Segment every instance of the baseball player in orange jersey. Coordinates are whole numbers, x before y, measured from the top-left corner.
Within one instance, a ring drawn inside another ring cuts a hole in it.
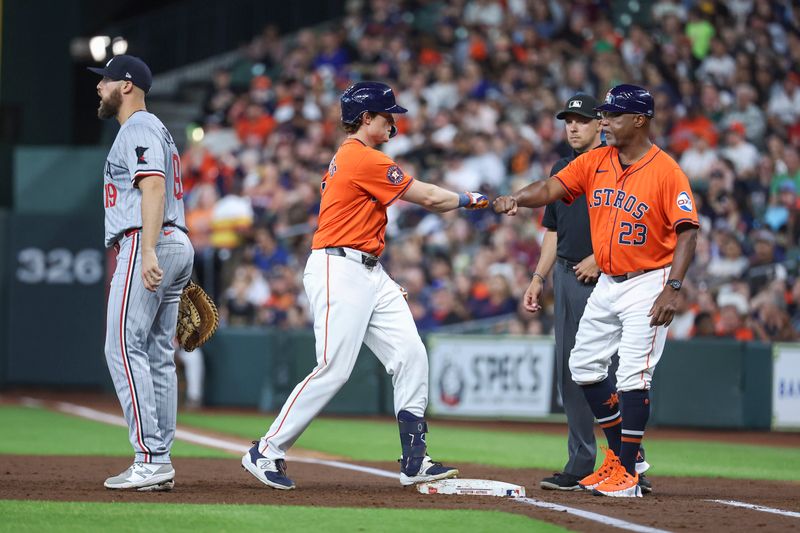
[[[353,84],[341,96],[342,123],[348,136],[334,156],[322,181],[319,223],[304,274],[304,283],[314,320],[317,365],[307,377],[295,387],[268,431],[242,458],[242,466],[264,484],[277,489],[294,489],[295,483],[286,476],[285,453],[348,379],[363,342],[374,352],[393,379],[395,411],[399,426],[402,455],[399,480],[404,485],[458,476],[458,470],[432,461],[427,452],[425,437],[427,430],[424,414],[428,399],[428,360],[402,289],[387,274],[379,261],[384,248],[387,208],[400,198],[440,213],[458,208],[477,209],[488,207],[488,199],[477,192],[454,193],[407,176],[391,158],[374,148],[397,134],[393,114],[407,112],[396,103],[391,87],[382,83],[368,81]]]
[[[605,103],[597,107],[608,146],[589,151],[581,155],[547,181],[534,183],[511,195],[497,198],[494,202],[495,212],[515,215],[519,207],[538,207],[563,198],[568,203],[582,194],[587,195],[593,251],[602,274],[588,301],[579,326],[569,365],[574,381],[581,386],[594,415],[605,433],[609,448],[602,466],[595,472],[581,480],[580,485],[596,494],[619,497],[641,497],[635,461],[649,415],[649,392],[654,368],[662,353],[668,327],[676,310],[678,292],[694,253],[699,224],[688,179],[674,160],[649,140],[649,124],[654,115],[652,95],[643,88],[625,84],[614,87],[606,96]],[[614,352],[619,352],[616,391],[608,375],[608,368]]]

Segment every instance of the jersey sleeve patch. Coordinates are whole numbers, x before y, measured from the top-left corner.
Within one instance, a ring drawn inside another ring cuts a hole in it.
[[[691,198],[687,192],[683,191],[678,194],[676,201],[677,206],[683,211],[691,213],[693,210],[693,204]]]
[[[135,150],[136,154],[137,161],[137,165],[144,165],[148,164],[148,163],[145,157],[145,152],[150,148],[146,147],[136,146]]]
[[[387,178],[389,182],[395,185],[401,183],[404,178],[404,174],[402,170],[396,165],[390,165],[387,170]]]

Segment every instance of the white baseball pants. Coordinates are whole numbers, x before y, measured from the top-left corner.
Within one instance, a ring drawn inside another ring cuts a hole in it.
[[[347,381],[353,369],[363,341],[382,363],[393,380],[395,414],[404,409],[421,418],[424,414],[428,399],[428,362],[426,350],[418,333],[412,315],[399,287],[388,275],[380,264],[370,268],[362,264],[362,252],[344,247],[347,256],[328,255],[324,249],[313,250],[308,260],[304,275],[304,284],[314,319],[317,364],[310,374],[295,387],[259,446],[260,453],[273,460],[283,458],[287,451],[317,415]]]
[[[575,345],[570,355],[569,365],[574,381],[581,386],[599,382],[607,377],[612,355],[619,352],[619,366],[616,374],[618,391],[650,390],[654,368],[662,355],[667,333],[666,326],[651,327],[648,314],[655,300],[664,288],[670,267],[664,267],[618,283],[603,273],[588,301],[578,329]]]

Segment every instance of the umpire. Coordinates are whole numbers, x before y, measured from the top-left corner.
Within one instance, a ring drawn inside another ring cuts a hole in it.
[[[587,204],[585,198],[577,198],[570,206],[561,201],[547,205],[542,223],[547,228],[538,264],[524,298],[524,306],[530,313],[541,309],[540,301],[547,275],[556,265],[553,277],[555,300],[555,336],[557,381],[568,423],[568,461],[563,471],[541,481],[541,488],[564,491],[579,490],[578,481],[595,470],[596,442],[594,432],[594,417],[581,388],[572,381],[568,360],[585,306],[599,275],[592,248]],[[601,130],[598,113],[594,111],[597,101],[590,95],[578,94],[568,100],[564,108],[555,117],[565,122],[567,141],[573,150],[572,154],[557,161],[551,169],[550,176],[556,174],[582,153],[601,146]]]

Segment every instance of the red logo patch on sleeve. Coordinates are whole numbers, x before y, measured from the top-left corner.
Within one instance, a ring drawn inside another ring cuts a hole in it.
[[[147,162],[145,158],[145,153],[148,149],[148,147],[143,147],[137,146],[135,149],[137,157],[137,164],[147,164]]]

